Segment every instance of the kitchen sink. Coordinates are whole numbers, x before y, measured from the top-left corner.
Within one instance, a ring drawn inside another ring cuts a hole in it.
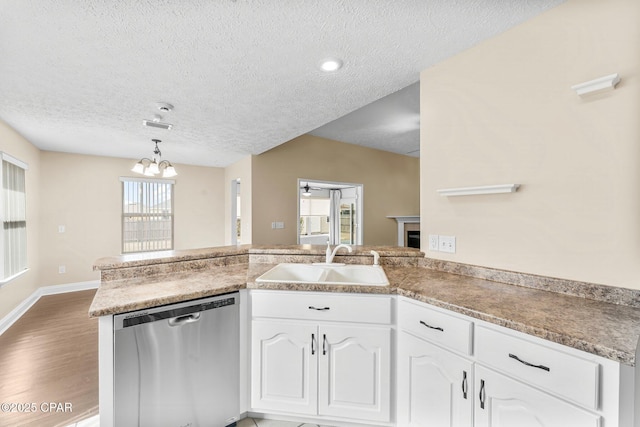
[[[276,283],[280,282],[306,284],[347,285],[376,286],[386,286],[390,284],[382,268],[378,265],[356,265],[334,264],[313,264],[291,263],[281,263],[268,271],[256,279],[256,283]]]

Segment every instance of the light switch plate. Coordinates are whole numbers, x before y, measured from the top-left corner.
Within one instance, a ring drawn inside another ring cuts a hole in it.
[[[431,251],[439,251],[439,236],[430,234],[428,236],[428,249]]]
[[[439,250],[442,252],[451,253],[455,253],[456,251],[456,240],[455,236],[441,236],[443,235],[439,236]]]

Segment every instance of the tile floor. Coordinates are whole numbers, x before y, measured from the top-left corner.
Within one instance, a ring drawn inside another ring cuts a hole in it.
[[[99,415],[96,415],[92,417],[66,426],[67,427],[98,427],[100,426],[99,419]]]
[[[245,418],[238,423],[236,427],[332,427],[328,426],[315,424],[295,422],[271,420],[259,419]]]
[[[245,418],[238,423],[236,427],[332,427],[329,426],[305,423],[284,421]],[[99,415],[95,416],[67,426],[65,427],[99,427]]]

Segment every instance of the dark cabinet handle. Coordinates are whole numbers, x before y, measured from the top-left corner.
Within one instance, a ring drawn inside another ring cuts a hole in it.
[[[444,332],[443,331],[445,330],[441,327],[438,327],[432,326],[428,324],[421,320],[418,322],[428,328],[440,331]]]
[[[326,355],[326,350],[327,352],[326,347],[327,345],[326,334],[323,334],[323,355]]]
[[[513,354],[509,353],[509,357],[514,359],[523,364],[530,367],[536,368],[550,372],[550,368],[546,366],[542,365],[538,365],[530,363],[521,359],[517,356]]]
[[[485,381],[481,379],[481,383],[479,395],[480,405],[481,409],[485,409],[485,396],[486,398],[485,389]]]
[[[311,348],[311,354],[314,355],[315,355],[315,334],[312,333]]]
[[[308,309],[313,310],[322,311],[326,311],[330,310],[330,307],[319,307],[309,306]]]
[[[467,399],[468,386],[467,379],[467,372],[465,371],[463,371],[462,390],[464,399]]]

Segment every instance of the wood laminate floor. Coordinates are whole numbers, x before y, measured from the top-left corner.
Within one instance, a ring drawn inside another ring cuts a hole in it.
[[[88,310],[96,290],[82,291],[42,297],[0,337],[0,422],[0,426],[51,427],[64,426],[98,413],[98,321],[88,317]],[[21,412],[28,409],[32,412]]]

